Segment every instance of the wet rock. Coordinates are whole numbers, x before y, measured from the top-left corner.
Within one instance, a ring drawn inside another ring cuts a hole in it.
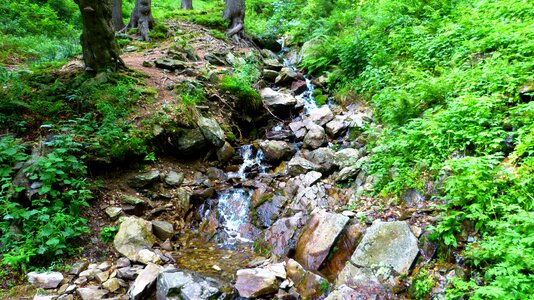
[[[318,125],[310,125],[306,134],[303,141],[303,147],[309,149],[316,149],[320,147],[327,142],[326,135],[324,128]]]
[[[291,91],[296,95],[302,94],[304,92],[308,89],[308,87],[305,81],[301,80],[297,81],[296,81],[291,84]]]
[[[265,241],[271,248],[271,253],[279,257],[285,257],[291,250],[295,248],[296,243],[295,241],[298,234],[306,222],[306,219],[302,212],[294,215],[294,216],[277,220],[266,232],[265,237]]]
[[[146,249],[141,249],[137,254],[137,261],[143,264],[148,264],[152,263],[153,264],[157,264],[161,263],[161,258],[154,252],[150,250]]]
[[[227,142],[225,142],[223,146],[221,148],[217,149],[216,156],[217,154],[217,159],[221,162],[225,162],[229,161],[233,157],[235,153],[235,149]]]
[[[124,256],[133,261],[137,261],[137,254],[141,249],[150,249],[156,240],[156,238],[152,232],[152,223],[137,217],[128,217],[122,222],[114,239],[114,246],[117,251]]]
[[[253,298],[270,295],[276,293],[278,290],[278,281],[275,274],[269,270],[260,268],[253,269],[243,269],[237,271],[237,280],[235,286],[238,292],[240,297],[249,298]]]
[[[358,161],[363,155],[359,150],[351,148],[345,148],[335,153],[335,158],[334,160],[335,164],[339,166],[340,168],[351,167],[356,165]]]
[[[146,299],[149,294],[154,290],[157,277],[160,272],[163,268],[158,265],[149,263],[146,267],[137,277],[134,282],[130,287],[127,294],[131,300]]]
[[[201,202],[209,198],[213,198],[216,193],[215,189],[213,188],[208,188],[204,189],[200,189],[194,190],[190,197],[190,200],[194,202]]]
[[[291,157],[296,151],[290,144],[284,141],[278,141],[274,140],[272,141],[268,140],[266,141],[262,141],[259,145],[263,152],[265,156],[265,160],[270,163],[274,164],[287,159]]]
[[[178,70],[182,70],[186,69],[187,66],[185,62],[175,59],[165,58],[161,58],[154,61],[156,67],[172,71]]]
[[[291,130],[273,130],[271,131],[266,131],[266,138],[269,140],[286,140],[286,141],[294,139],[294,135]]]
[[[204,277],[194,272],[179,270],[169,270],[159,274],[157,281],[156,299],[159,300],[191,299],[204,300],[218,299],[222,294],[221,289],[221,284],[216,280],[209,277]]]
[[[306,270],[296,261],[292,259],[288,259],[286,262],[286,266],[287,276],[292,280],[297,291],[303,299],[318,299],[322,295],[328,290],[328,281],[321,276],[315,273]]]
[[[266,105],[271,109],[276,110],[286,110],[294,108],[297,103],[297,101],[295,97],[289,94],[285,94],[275,91],[270,88],[265,88],[260,91],[261,97]]]
[[[158,181],[160,176],[160,172],[157,170],[152,170],[152,171],[134,176],[128,180],[128,185],[133,188],[143,188],[154,183]]]
[[[197,121],[197,124],[205,138],[212,144],[216,147],[221,147],[225,144],[224,133],[219,124],[215,119],[211,118],[199,117]]]
[[[326,124],[326,132],[330,135],[334,137],[338,137],[340,135],[348,128],[348,124],[343,120],[345,119],[338,117],[340,116],[336,116],[334,119]]]
[[[323,106],[319,108],[312,111],[311,112],[308,118],[310,120],[314,123],[320,126],[323,126],[332,120],[333,120],[334,116],[328,105],[323,105]]]
[[[335,153],[331,148],[322,147],[324,148],[319,148],[312,151],[307,152],[303,152],[304,157],[310,161],[316,164],[320,167],[318,171],[329,173],[334,167],[334,161]]]
[[[46,289],[50,289],[57,288],[64,278],[62,273],[58,272],[47,272],[43,273],[31,272],[27,274],[27,276],[29,283],[36,287]]]
[[[107,214],[109,218],[113,220],[117,218],[122,212],[123,211],[121,207],[110,206],[105,209],[105,213]]]
[[[301,121],[296,121],[298,122],[293,122],[289,124],[290,129],[292,130],[296,138],[300,140],[301,139],[306,135],[307,131],[308,131],[307,126],[309,122]]]
[[[335,214],[324,211],[320,211],[313,214],[303,230],[297,244],[295,260],[301,262],[304,267],[313,270],[318,270],[321,265],[329,253],[330,249],[337,238],[344,228],[349,219],[349,218],[339,214]]]
[[[266,69],[265,68],[262,72],[262,75],[265,80],[270,82],[274,82],[279,74],[279,72],[274,70]]]
[[[298,156],[296,156],[289,161],[287,165],[288,166],[288,170],[287,171],[289,176],[296,176],[298,175],[307,173],[311,171],[316,171],[320,169],[320,166],[305,159],[305,158]]]
[[[278,86],[282,86],[289,85],[294,81],[303,79],[303,76],[301,75],[291,68],[290,68],[285,67],[281,69],[279,74],[275,80],[275,82]]]
[[[173,225],[171,223],[164,221],[157,220],[153,220],[152,223],[152,228],[154,235],[160,239],[160,240],[164,241],[173,237],[174,233]]]
[[[342,182],[346,181],[350,178],[353,178],[357,176],[360,170],[360,169],[353,166],[349,166],[351,167],[346,167],[341,170],[336,177],[336,181],[338,182]]]
[[[283,66],[277,59],[267,58],[262,60],[266,68],[269,69],[277,71],[281,71],[283,67]]]
[[[340,235],[333,247],[336,251],[331,251],[328,258],[325,262],[324,267],[320,269],[321,274],[325,275],[332,283],[337,278],[354,252],[362,236],[362,232],[360,226],[356,223],[351,225],[347,225]]]
[[[79,297],[83,300],[99,300],[103,298],[108,292],[105,290],[101,289],[97,286],[87,286],[82,288],[78,288],[76,291]]]
[[[279,215],[286,201],[284,197],[276,195],[271,197],[270,201],[267,201],[256,208],[257,217],[259,222],[262,227],[267,228],[272,225],[274,221]]]
[[[174,171],[170,171],[167,175],[164,180],[167,185],[172,186],[178,186],[182,184],[184,180],[184,176],[185,177],[183,173],[178,173]]]
[[[226,174],[223,170],[213,167],[209,167],[206,173],[209,179],[213,181],[224,181],[227,179],[227,175]]]

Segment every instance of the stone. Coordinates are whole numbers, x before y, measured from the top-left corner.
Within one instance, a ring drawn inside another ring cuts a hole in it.
[[[311,111],[309,116],[308,119],[310,120],[314,123],[320,126],[323,126],[329,122],[334,119],[334,116],[328,105],[323,105],[323,106],[317,109]]]
[[[349,220],[348,217],[338,214],[330,213],[322,210],[313,214],[303,230],[297,244],[295,256],[295,260],[299,261],[305,268],[313,270],[318,270],[321,265],[328,255],[333,244]]]
[[[110,206],[105,209],[105,213],[109,216],[109,218],[113,220],[117,218],[122,213],[123,209],[120,207]]]
[[[39,290],[36,295],[33,298],[33,300],[56,300],[58,296],[54,295],[43,295]]]
[[[102,287],[112,293],[120,289],[120,280],[117,278],[111,278],[102,284]]]
[[[270,271],[278,278],[282,279],[286,279],[287,275],[286,270],[286,263],[284,262],[280,262],[282,263],[276,263],[265,266],[265,270],[266,269]]]
[[[64,278],[62,273],[58,272],[47,272],[43,273],[31,272],[27,274],[27,276],[29,283],[36,287],[46,289],[50,289],[57,288]]]
[[[172,186],[178,186],[182,184],[184,180],[185,177],[183,173],[178,173],[174,171],[170,171],[167,175],[164,180],[167,185]]]
[[[100,272],[95,275],[96,281],[101,284],[109,279],[109,272],[105,271],[104,272]]]
[[[77,275],[83,271],[86,270],[89,265],[89,262],[87,261],[79,261],[81,262],[77,262],[72,265],[69,273],[73,275]]]
[[[76,290],[77,293],[81,300],[99,300],[103,298],[108,292],[96,286],[88,286],[81,288],[81,287]]]
[[[296,261],[292,259],[288,259],[286,262],[286,267],[287,275],[289,279],[294,282],[294,285],[298,293],[301,295],[302,299],[317,299],[327,291],[329,285],[327,280],[323,277],[318,274],[308,271]]]
[[[187,299],[204,300],[219,299],[223,294],[221,290],[222,283],[212,278],[202,276],[194,272],[181,270],[169,270],[160,273],[157,280],[156,297],[157,300],[176,300]]]
[[[256,211],[259,223],[265,228],[271,227],[273,220],[276,220],[280,214],[284,205],[286,201],[286,197],[275,195],[271,197],[270,201],[267,201],[257,207]]]
[[[297,103],[297,99],[293,96],[289,94],[285,94],[275,91],[270,88],[265,88],[260,91],[261,97],[266,105],[271,109],[275,110],[284,109],[292,109]]]
[[[312,150],[316,149],[320,147],[327,142],[327,139],[326,134],[324,128],[318,125],[313,125],[308,126],[308,130],[304,138],[303,143],[303,148],[312,149]]]
[[[116,268],[118,268],[129,267],[131,264],[130,260],[128,258],[124,257],[120,257],[116,262]]]
[[[157,254],[150,250],[146,249],[141,249],[137,254],[137,261],[144,264],[148,264],[152,263],[153,264],[157,264],[161,263],[161,259]]]
[[[265,58],[267,59],[263,59],[263,63],[267,69],[269,69],[277,71],[281,71],[283,67],[283,66],[277,59],[269,58]]]
[[[182,128],[177,132],[176,136],[171,137],[171,142],[175,147],[178,153],[176,154],[189,155],[198,155],[204,151],[208,147],[210,143],[206,139],[199,128],[187,129]]]
[[[114,239],[114,247],[120,254],[132,261],[136,261],[138,252],[143,249],[150,249],[157,239],[152,232],[152,223],[143,219],[135,217],[128,217],[122,222]]]
[[[238,292],[240,297],[249,298],[254,298],[263,296],[267,296],[276,293],[278,290],[278,281],[275,274],[269,270],[260,268],[256,268],[252,269],[242,269],[237,271],[237,279],[235,285],[235,287]]]
[[[359,159],[363,156],[361,152],[359,150],[352,148],[345,148],[335,153],[335,157],[334,160],[335,164],[341,168],[350,167],[352,167],[356,165]]]
[[[213,52],[215,53],[206,53],[203,58],[211,64],[217,66],[225,66],[227,65],[226,56],[224,53],[219,53]]]
[[[120,278],[128,280],[132,280],[136,278],[139,274],[141,270],[140,268],[132,267],[125,267],[117,269],[117,278]]]
[[[322,179],[322,174],[319,172],[315,171],[311,171],[307,173],[306,173],[302,179],[302,182],[304,186],[309,187],[320,181],[321,177]]]
[[[300,212],[291,217],[278,219],[266,232],[264,241],[271,249],[271,253],[279,257],[285,257],[292,249],[294,250],[296,243],[296,239],[300,230],[306,222],[306,217]]]
[[[211,118],[199,117],[197,121],[197,125],[200,129],[205,138],[213,145],[218,148],[223,146],[225,142],[224,132],[217,121],[215,119]]]
[[[296,151],[290,144],[284,141],[271,140],[267,140],[259,143],[259,145],[263,152],[265,156],[265,161],[274,164],[287,159],[291,157]]]
[[[152,62],[148,60],[144,60],[142,64],[143,68],[144,67],[150,68],[154,66]]]
[[[326,129],[326,132],[333,137],[337,137],[339,136],[347,129],[348,125],[343,119],[339,118],[339,116],[336,116],[333,120],[329,122],[325,125]]]
[[[346,167],[341,170],[336,177],[336,182],[342,182],[346,181],[350,178],[353,178],[357,176],[360,170],[360,169],[353,166],[349,166],[351,167]]]
[[[154,183],[159,180],[160,174],[161,173],[157,170],[151,170],[149,172],[137,175],[133,177],[128,180],[128,185],[133,188],[144,188]]]
[[[288,165],[288,169],[287,171],[289,176],[296,176],[298,175],[307,173],[311,171],[316,171],[320,169],[320,166],[309,161],[304,158],[299,156],[295,156],[288,162],[287,167]]]
[[[326,300],[330,300],[349,299],[366,299],[366,295],[363,295],[357,292],[353,289],[345,285],[342,285],[338,287],[328,295],[325,299]]]
[[[331,172],[334,167],[334,162],[335,152],[329,148],[324,147],[313,150],[314,151],[303,152],[303,156],[308,160],[318,165],[319,167],[318,171],[325,173]]]
[[[111,263],[109,261],[105,261],[103,262],[97,266],[98,269],[104,271],[108,270],[111,266]]]
[[[307,81],[300,80],[298,81],[296,81],[291,84],[291,91],[296,95],[297,95],[301,94],[307,90],[308,90],[308,86],[306,82]]]
[[[164,241],[167,239],[171,239],[174,235],[174,231],[173,226],[171,223],[164,221],[157,220],[153,220],[152,223],[152,228],[154,235],[160,239],[160,240]]]
[[[161,58],[154,61],[156,67],[172,71],[179,70],[183,70],[187,67],[186,63],[180,60],[167,58]]]
[[[262,75],[265,80],[270,82],[274,82],[279,74],[279,72],[274,70],[266,69],[265,68],[262,72]]]
[[[92,268],[90,267],[86,270],[81,272],[79,275],[80,278],[85,277],[89,279],[90,280],[94,278],[95,276],[100,270],[96,269],[96,267]]]
[[[159,273],[164,269],[160,266],[155,264],[149,263],[137,277],[134,282],[130,287],[127,293],[128,297],[132,300],[146,299],[147,296],[154,290],[156,281]]]
[[[289,124],[289,126],[291,130],[294,134],[295,136],[298,140],[303,139],[307,132],[308,131],[307,126],[309,122],[301,121],[297,121]]]
[[[62,294],[64,295],[61,295],[54,300],[74,300],[74,296],[71,294],[65,295],[67,294]]]
[[[321,274],[327,277],[330,281],[334,282],[354,252],[362,237],[362,233],[359,223],[347,225],[336,241],[333,247],[337,251],[332,251],[327,260],[322,264],[325,266],[320,269]]]
[[[226,162],[232,159],[232,158],[235,154],[235,149],[227,142],[225,142],[223,146],[216,151],[217,159],[221,162]]]
[[[121,196],[121,201],[125,203],[126,204],[137,206],[137,205],[141,205],[145,204],[145,200],[141,199],[141,198],[130,195],[124,194],[122,195]]]
[[[299,75],[294,69],[286,67],[285,67],[281,69],[279,74],[275,80],[275,82],[278,86],[282,86],[291,84],[292,82],[300,79],[301,81],[303,78],[303,76]]]

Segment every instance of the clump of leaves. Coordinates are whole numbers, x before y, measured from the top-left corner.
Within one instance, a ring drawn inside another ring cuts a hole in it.
[[[103,242],[108,243],[112,242],[114,240],[115,236],[119,230],[117,226],[111,226],[103,228],[100,232],[100,238]]]

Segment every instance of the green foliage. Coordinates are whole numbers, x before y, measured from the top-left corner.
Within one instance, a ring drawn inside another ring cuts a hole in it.
[[[254,82],[256,82],[260,75],[258,67],[254,63],[248,62],[243,63],[239,63],[235,66],[235,70],[233,76],[224,76],[219,86],[220,90],[229,94],[234,98],[239,109],[245,112],[253,113],[259,111],[262,107],[262,102],[259,94],[252,86]]]
[[[434,280],[432,276],[426,269],[422,269],[415,277],[412,284],[409,289],[410,294],[416,299],[427,299],[431,291],[435,284]]]
[[[119,229],[117,226],[110,226],[103,228],[100,232],[100,238],[103,242],[107,243],[111,243],[114,239],[114,238],[117,233]]]
[[[151,29],[149,33],[149,37],[152,39],[159,40],[165,39],[168,35],[169,31],[169,29],[164,23],[160,22],[156,22],[155,26]]]

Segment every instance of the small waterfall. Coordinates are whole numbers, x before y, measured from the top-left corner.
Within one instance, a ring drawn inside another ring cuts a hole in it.
[[[265,173],[266,167],[262,165],[264,159],[264,155],[260,148],[254,156],[252,145],[248,145],[243,145],[238,151],[242,158],[243,162],[239,169],[236,173],[229,173],[229,178],[239,178],[245,181],[247,173],[252,167],[257,166],[259,174]]]
[[[236,242],[251,242],[250,240],[243,237],[244,232],[246,232],[246,226],[249,221],[249,209],[252,193],[251,191],[243,189],[229,189],[220,194],[217,207],[220,215],[220,221],[225,232],[229,237],[226,243],[233,244]]]
[[[306,84],[308,89],[301,94],[297,96],[296,97],[303,100],[304,104],[304,114],[308,114],[312,111],[318,108],[318,107],[315,100],[313,96],[313,92],[315,88],[315,86],[311,81],[309,78],[305,78]]]

